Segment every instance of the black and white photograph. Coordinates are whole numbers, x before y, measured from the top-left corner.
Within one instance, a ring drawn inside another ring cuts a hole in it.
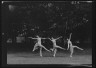
[[[66,64],[74,66],[74,65],[81,66],[85,65],[86,66],[92,67],[92,1],[2,1],[1,5],[2,19],[1,25],[2,29],[2,46],[5,46],[6,48],[7,59],[6,61],[7,65],[14,65],[29,64],[31,65],[38,64],[42,65],[47,64],[60,64],[64,65]]]

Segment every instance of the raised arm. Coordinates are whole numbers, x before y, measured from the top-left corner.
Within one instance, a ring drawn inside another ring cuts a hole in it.
[[[70,33],[70,35],[69,39],[71,40],[71,37],[72,33]]]

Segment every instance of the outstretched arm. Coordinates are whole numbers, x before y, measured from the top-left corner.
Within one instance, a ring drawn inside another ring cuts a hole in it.
[[[55,39],[57,40],[61,38],[62,38],[62,36]]]
[[[37,39],[38,38],[28,37],[29,38],[33,39]]]
[[[40,38],[43,39],[50,39],[48,38]]]
[[[52,40],[50,38],[47,39]]]

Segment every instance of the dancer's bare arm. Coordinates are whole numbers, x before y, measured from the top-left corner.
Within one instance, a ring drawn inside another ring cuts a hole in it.
[[[38,38],[28,37],[29,38],[33,39],[37,39]]]
[[[48,38],[40,38],[43,39],[50,39]]]
[[[55,39],[57,40],[61,38],[62,38],[62,36]]]
[[[52,40],[50,38],[47,39]]]
[[[69,39],[71,39],[72,32],[71,34],[70,32],[70,36]]]
[[[81,50],[85,50],[77,46],[74,46],[74,48],[77,48]]]

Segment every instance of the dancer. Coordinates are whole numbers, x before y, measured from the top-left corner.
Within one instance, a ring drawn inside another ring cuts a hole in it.
[[[33,39],[37,39],[37,42],[34,47],[33,50],[34,51],[39,48],[36,47],[40,47],[40,55],[42,58],[42,48],[43,48],[48,51],[50,52],[50,50],[46,49],[41,43],[41,39],[48,39],[46,38],[42,38],[37,35],[36,37],[38,38],[27,37]]]
[[[53,48],[49,49],[52,50],[54,52],[53,56],[55,57],[57,51],[57,47],[58,48],[65,50],[65,49],[59,46],[57,46],[56,41],[57,40],[60,38],[62,37],[60,37],[55,39],[52,37],[51,39],[49,38],[52,42],[53,44]]]
[[[70,57],[72,57],[74,51],[74,47],[75,48],[82,50],[83,50],[83,49],[77,46],[74,46],[70,40],[71,40],[71,37],[72,33],[70,33],[70,36],[68,40],[67,38],[68,43],[68,47],[67,50],[70,49],[71,55],[70,53]]]

